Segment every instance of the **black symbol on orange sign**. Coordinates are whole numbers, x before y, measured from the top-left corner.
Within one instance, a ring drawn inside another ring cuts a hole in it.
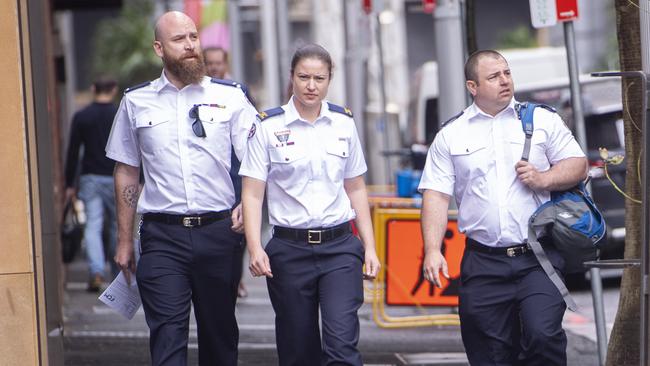
[[[425,281],[424,274],[422,270],[424,262],[424,245],[423,247],[420,264],[418,268],[418,279],[416,283],[411,291],[411,295],[414,296],[420,288]],[[451,295],[455,295],[458,293],[458,289],[457,278],[451,278],[449,281],[449,285],[444,289],[441,295],[444,296]],[[445,239],[451,239],[454,234],[452,230],[447,229],[445,233]],[[433,297],[435,288],[433,283],[429,282],[429,296]],[[441,248],[441,252],[443,256],[445,256],[446,250],[446,243],[444,239]],[[449,289],[451,293],[447,293]]]

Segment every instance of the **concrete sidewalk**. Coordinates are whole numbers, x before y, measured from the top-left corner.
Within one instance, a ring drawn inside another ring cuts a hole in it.
[[[148,344],[148,331],[141,308],[133,320],[126,320],[98,301],[98,294],[85,292],[87,269],[84,261],[76,261],[68,266],[64,308],[65,365],[72,366],[91,365],[95,366],[114,365],[149,365]],[[364,356],[365,365],[467,365],[458,326],[427,327],[402,329],[384,329],[377,327],[372,318],[372,307],[367,303],[360,310],[361,335],[360,348]],[[237,313],[240,330],[240,365],[260,366],[277,364],[277,356],[275,348],[274,317],[264,279],[252,279],[246,270],[245,280],[249,295],[238,302]],[[565,320],[568,338],[568,365],[592,366],[598,363],[595,341],[589,338],[589,314],[578,314],[578,320],[569,316]],[[194,320],[191,316],[189,351],[189,365],[196,365],[198,355]],[[416,313],[416,309],[410,308],[390,309],[401,313]],[[590,297],[589,293],[576,296],[582,306]],[[591,322],[591,335],[596,333]],[[576,331],[576,327],[583,328],[581,332]]]

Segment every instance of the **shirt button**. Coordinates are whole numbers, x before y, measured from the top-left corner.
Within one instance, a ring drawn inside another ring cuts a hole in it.
[[[289,158],[287,157],[285,157],[285,161],[289,161]]]
[[[152,122],[150,120],[148,124],[151,125],[152,125]]]

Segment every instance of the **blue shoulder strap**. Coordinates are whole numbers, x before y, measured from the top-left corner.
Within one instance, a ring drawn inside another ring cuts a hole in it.
[[[518,117],[521,121],[523,130],[526,136],[525,141],[524,148],[522,154],[521,160],[528,161],[531,146],[531,142],[534,129],[534,125],[533,118],[535,108],[540,105],[535,103],[527,102],[522,103],[518,103],[515,107]]]
[[[556,113],[555,109],[551,107],[544,104],[540,104],[531,102],[525,102],[521,103],[517,103],[515,106],[515,109],[519,119],[520,119],[522,124],[522,128],[525,134],[526,138],[524,148],[521,159],[528,162],[531,145],[531,141],[534,129],[534,125],[533,118],[535,108],[541,107],[550,111],[551,112]]]

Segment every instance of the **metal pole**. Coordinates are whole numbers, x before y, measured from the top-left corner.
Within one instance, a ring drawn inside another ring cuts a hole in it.
[[[283,101],[288,99],[290,95],[286,95],[286,82],[287,84],[289,79],[290,59],[293,51],[290,49],[291,41],[291,23],[287,4],[287,0],[277,0],[276,4],[277,6],[277,10],[278,44],[280,52],[279,61],[279,67],[278,71],[280,80],[281,92],[281,97]]]
[[[273,106],[277,106],[281,104],[279,75],[278,74],[279,66],[278,62],[277,31],[275,20],[275,9],[274,0],[260,0],[260,6],[262,37],[262,46],[264,55],[263,59],[264,63],[264,73],[265,87],[267,94],[266,104],[263,109]]]
[[[231,0],[227,2],[228,6],[228,20],[230,31],[231,48],[229,54],[229,67],[232,78],[237,81],[244,82],[244,71],[243,48],[241,29],[241,20],[240,15],[239,0]]]
[[[377,12],[376,17],[376,36],[378,49],[379,69],[380,99],[380,119],[379,123],[382,131],[383,143],[383,150],[389,150],[388,122],[388,118],[386,110],[386,97],[385,74],[384,66],[383,47],[380,16],[380,12]],[[384,158],[387,179],[389,184],[393,181],[391,170],[390,158],[386,157]]]
[[[605,321],[604,307],[602,283],[600,272],[600,268],[591,268],[590,271],[591,279],[592,299],[594,307],[594,312],[596,328],[597,341],[599,361],[599,366],[604,366],[606,361],[607,345],[606,320]]]
[[[583,151],[587,151],[587,144],[581,94],[580,87],[578,66],[573,21],[567,21],[563,23],[565,44],[567,51],[567,57],[569,73],[571,97],[571,102],[573,113],[573,117],[575,125],[576,138]]]
[[[357,1],[344,1],[344,11],[346,22],[346,48],[345,57],[347,68],[346,88],[348,97],[347,102],[351,109],[355,112],[354,117],[360,141],[367,155],[365,132],[366,127],[365,120],[365,86],[366,84],[364,62],[367,49],[367,45],[362,43],[362,35],[364,30],[362,26],[361,3]]]
[[[434,15],[435,46],[438,68],[438,88],[439,92],[438,101],[438,117],[439,123],[457,114],[467,106],[467,95],[463,68],[465,63],[463,28],[461,16],[461,6],[459,0],[439,0]]]
[[[648,174],[650,167],[649,155],[648,151],[650,148],[650,131],[648,130],[647,117],[648,98],[647,89],[647,75],[650,74],[650,13],[649,0],[640,0],[640,28],[642,68],[643,112],[642,116],[644,141],[642,158],[644,163],[642,186],[643,201],[642,230],[643,237],[641,259],[641,287],[640,291],[641,301],[641,311],[640,318],[641,322],[640,353],[641,366],[650,366],[650,360],[648,353],[650,334],[650,328],[649,324],[650,318],[650,313],[648,283],[650,261],[649,254],[650,236],[648,227],[648,223],[650,219],[650,208],[648,183]]]

